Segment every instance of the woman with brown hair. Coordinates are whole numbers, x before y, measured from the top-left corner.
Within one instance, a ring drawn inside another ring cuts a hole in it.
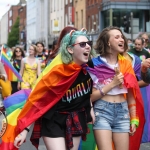
[[[138,150],[140,145],[141,139],[144,123],[144,112],[142,99],[137,81],[131,64],[122,54],[128,49],[127,41],[120,28],[111,26],[102,30],[102,31],[97,40],[95,48],[100,56],[92,59],[95,68],[90,70],[91,76],[93,80],[93,91],[91,96],[91,100],[94,104],[95,121],[93,127],[95,137],[98,149],[103,150],[108,150],[112,149],[112,140],[116,150]],[[129,141],[131,142],[129,145]]]
[[[20,47],[16,47],[13,52],[13,54],[11,60],[15,69],[19,72],[20,71],[21,61],[25,56],[24,52]],[[21,89],[18,89],[18,81],[11,81],[12,90],[12,94],[18,91],[19,90]]]
[[[38,76],[39,76],[41,72],[41,68],[39,60],[34,56],[36,56],[37,48],[35,45],[31,45],[29,48],[29,56],[24,58],[21,60],[21,64],[20,75],[22,76],[23,82],[21,82],[21,85],[19,81],[18,83],[18,88],[22,87],[20,88],[22,89],[32,89],[35,84],[36,81]]]
[[[42,42],[38,42],[36,43],[37,49],[36,58],[40,61],[41,67],[41,71],[43,71],[46,66],[47,59],[48,57],[48,53],[47,55],[44,48],[44,44]]]

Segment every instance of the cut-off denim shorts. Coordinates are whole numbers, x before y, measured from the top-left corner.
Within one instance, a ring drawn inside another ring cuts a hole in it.
[[[113,103],[102,100],[97,100],[94,105],[95,121],[94,126],[93,124],[93,129],[96,130],[111,130],[113,132],[123,132],[123,133],[131,131],[130,130],[130,117],[128,107],[127,101],[119,103]]]

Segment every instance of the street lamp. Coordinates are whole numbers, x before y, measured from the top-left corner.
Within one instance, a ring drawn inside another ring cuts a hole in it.
[[[130,23],[131,29],[131,39],[133,42],[133,12],[130,13],[131,17]]]

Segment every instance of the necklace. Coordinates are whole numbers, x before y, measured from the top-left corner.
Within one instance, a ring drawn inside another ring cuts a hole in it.
[[[15,65],[17,69],[20,69],[20,67],[17,61],[18,60],[14,60],[14,67]]]

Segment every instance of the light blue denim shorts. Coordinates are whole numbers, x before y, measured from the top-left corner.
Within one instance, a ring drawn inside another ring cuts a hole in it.
[[[128,107],[127,101],[120,103],[113,103],[102,100],[97,100],[94,104],[95,122],[93,126],[93,129],[96,130],[111,130],[113,132],[129,132],[130,130],[130,117]]]

